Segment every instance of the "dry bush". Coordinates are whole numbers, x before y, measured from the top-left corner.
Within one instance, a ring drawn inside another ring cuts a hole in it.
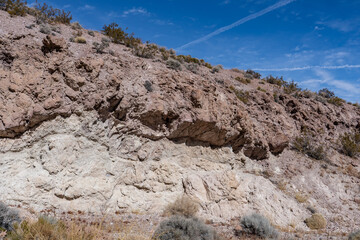
[[[171,69],[178,71],[181,71],[182,70],[181,65],[181,63],[176,60],[169,59],[166,63],[166,66]]]
[[[27,2],[22,0],[1,0],[0,3],[0,9],[2,9],[6,11],[12,16],[25,16],[28,11]]]
[[[305,136],[300,136],[295,138],[292,144],[293,149],[294,149],[304,154],[305,154],[311,158],[318,160],[326,160],[327,156],[323,146],[321,144],[316,144],[316,140],[312,138],[312,137],[308,135],[303,135]]]
[[[311,216],[311,217],[306,219],[305,222],[306,224],[309,228],[314,230],[314,229],[318,230],[319,229],[323,229],[325,228],[327,223],[325,218],[320,214],[318,213],[316,213]]]
[[[196,215],[196,214],[199,210],[199,204],[190,199],[188,196],[184,195],[184,196],[177,198],[176,201],[168,205],[165,210],[164,213],[165,216],[177,215],[181,215],[187,217],[192,217]]]
[[[301,193],[297,193],[295,196],[295,198],[299,203],[303,203],[307,201],[308,200],[308,196],[305,195]]]
[[[360,133],[345,133],[345,134],[340,136],[339,138],[339,142],[341,147],[341,152],[346,155],[350,157],[355,157],[360,151]]]
[[[329,99],[328,98],[328,103],[338,106],[342,106],[345,102],[346,101],[338,97],[333,97]]]
[[[238,90],[234,88],[236,87],[230,86],[230,90],[232,90],[235,94],[239,100],[240,100],[244,103],[247,104],[249,102],[249,98],[250,96],[249,92],[242,90]]]
[[[264,216],[255,213],[251,215],[241,218],[240,223],[243,231],[247,233],[256,235],[263,238],[277,238],[278,234],[276,230]]]
[[[360,240],[360,230],[353,232],[349,235],[348,240]]]
[[[37,221],[30,221],[24,220],[21,224],[14,226],[14,231],[8,233],[7,239],[12,240],[31,240],[35,239],[40,240],[68,240],[72,239],[83,240],[102,239],[100,232],[100,225],[81,225],[74,222],[68,223],[51,218],[43,216],[39,217]]]
[[[76,37],[74,40],[75,43],[86,44],[86,39],[82,37]]]
[[[254,79],[252,78],[256,79],[260,79],[261,78],[261,74],[249,69],[245,72],[245,77],[247,78]]]
[[[45,3],[41,4],[37,4],[34,8],[31,14],[34,15],[38,24],[50,22],[51,23],[60,23],[69,25],[72,19],[72,16],[70,11],[65,11],[60,9],[54,8],[50,6]]]
[[[152,239],[161,240],[218,240],[219,238],[215,230],[198,219],[194,218],[186,218],[182,216],[173,216],[169,219],[162,221],[159,226],[155,232]]]
[[[248,84],[251,83],[251,79],[247,78],[242,78],[238,76],[238,77],[235,78],[235,80],[240,82],[244,84]]]
[[[10,230],[13,228],[13,224],[20,221],[20,218],[17,211],[8,207],[8,206],[1,202],[0,203],[0,230],[2,228],[6,230]]]

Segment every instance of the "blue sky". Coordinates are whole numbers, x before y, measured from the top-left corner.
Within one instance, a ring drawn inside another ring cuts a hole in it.
[[[144,41],[148,40],[162,46],[177,49],[178,54],[188,54],[198,58],[203,58],[214,65],[221,64],[226,68],[255,69],[264,76],[269,75],[284,76],[284,80],[295,80],[301,87],[316,91],[325,87],[334,91],[336,95],[353,102],[360,102],[360,14],[360,0],[217,0],[200,0],[196,1],[180,0],[160,0],[156,1],[140,0],[97,1],[93,0],[87,1],[54,0],[45,2],[53,6],[70,10],[75,21],[79,21],[84,27],[96,30],[100,30],[104,24],[116,22],[123,28],[128,27],[128,32],[133,32]]]

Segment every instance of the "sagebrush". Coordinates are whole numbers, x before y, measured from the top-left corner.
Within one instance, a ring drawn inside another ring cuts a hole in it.
[[[2,228],[6,230],[10,230],[13,229],[13,224],[17,222],[20,222],[20,218],[18,212],[15,210],[10,208],[6,205],[4,203],[0,202],[0,228]]]
[[[169,204],[166,208],[164,212],[165,215],[181,215],[187,217],[191,217],[195,216],[199,209],[199,204],[189,198],[188,196],[184,195],[184,196],[177,198],[174,202]]]
[[[265,217],[259,214],[255,213],[254,214],[241,218],[240,223],[243,230],[247,233],[253,234],[264,238],[277,238],[278,234],[276,230],[275,229]]]
[[[183,216],[174,216],[170,218],[161,222],[159,226],[153,235],[153,239],[160,240],[215,240],[219,239],[214,229],[204,223],[196,218],[187,218]]]

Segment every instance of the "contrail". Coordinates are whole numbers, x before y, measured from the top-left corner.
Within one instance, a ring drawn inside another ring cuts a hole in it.
[[[256,68],[252,70],[261,71],[275,71],[273,72],[282,71],[297,71],[313,69],[339,69],[356,68],[360,68],[360,65],[350,65],[346,64],[348,65],[329,66],[306,66],[302,67],[286,68],[267,68],[269,69],[263,68],[265,69],[257,68]]]
[[[294,0],[283,0],[258,12],[252,14],[237,21],[232,24],[223,27],[218,29],[215,31],[207,35],[196,40],[190,42],[174,50],[180,50],[188,47],[188,46],[196,44],[202,42],[211,38],[217,35],[247,22],[251,20],[259,17],[265,14],[275,10],[290,3],[296,1]]]

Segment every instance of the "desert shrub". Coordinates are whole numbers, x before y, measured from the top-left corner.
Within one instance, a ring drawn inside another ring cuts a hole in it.
[[[306,90],[301,91],[301,96],[305,98],[312,98],[314,96],[314,92],[313,92],[309,90],[305,89]]]
[[[189,196],[184,195],[184,196],[178,198],[172,203],[167,206],[163,214],[168,216],[171,215],[181,215],[187,217],[194,217],[198,211],[199,209],[199,205],[188,197]]]
[[[156,44],[147,44],[142,46],[140,45],[136,46],[133,50],[134,55],[139,56],[137,57],[148,58],[154,58],[155,55],[158,49],[158,48]]]
[[[199,65],[194,63],[190,63],[186,65],[187,70],[191,71],[193,73],[197,74],[199,70]]]
[[[41,24],[43,25],[40,25],[40,27],[39,31],[44,34],[50,34],[51,32],[51,27],[50,29],[49,25],[45,24]]]
[[[204,66],[210,69],[212,69],[213,68],[211,64],[206,62],[202,63]]]
[[[71,42],[75,42],[75,38],[74,37],[70,37],[69,40]]]
[[[43,23],[49,22],[52,23],[61,23],[69,25],[72,19],[72,16],[70,11],[66,11],[58,9],[48,5],[45,3],[41,4],[38,4],[34,7],[35,11],[34,10],[34,15],[38,24]]]
[[[335,96],[335,97],[330,98],[326,101],[329,103],[337,106],[342,106],[345,102],[346,101],[340,98]]]
[[[267,238],[277,238],[278,233],[277,232],[267,219],[263,216],[259,214],[254,213],[254,214],[241,218],[240,223],[243,230],[244,231],[248,233],[256,235],[260,237]]]
[[[50,217],[42,216],[36,221],[29,221],[25,220],[20,224],[14,226],[14,230],[8,233],[7,239],[12,240],[32,240],[36,239],[41,240],[49,239],[54,240],[71,240],[75,239],[84,240],[88,240],[103,239],[99,236],[100,228],[99,224],[95,224],[91,226],[74,222],[67,223]]]
[[[200,64],[200,60],[196,58],[194,58],[190,55],[179,55],[177,56],[176,57],[176,58],[179,62],[184,63],[182,62],[193,63]]]
[[[289,82],[284,82],[283,87],[284,85],[284,92],[288,94],[293,94],[291,93],[297,92],[301,90],[298,86],[297,83],[296,83],[293,81]]]
[[[305,195],[301,193],[297,193],[295,196],[295,198],[299,203],[303,203],[307,201],[308,200],[308,196]]]
[[[173,60],[171,59],[167,61],[166,64],[167,67],[174,70],[180,71],[182,70],[180,62],[176,61],[178,60]]]
[[[340,144],[341,148],[341,152],[346,155],[351,157],[355,157],[360,151],[360,133],[355,133],[349,134],[351,133],[345,133],[345,134],[340,136],[339,139]]]
[[[292,144],[293,149],[294,149],[314,159],[319,160],[326,160],[327,158],[326,152],[321,144],[320,145],[316,144],[316,142],[312,137],[308,135],[303,135],[305,136],[300,136],[295,138]]]
[[[321,229],[325,228],[327,223],[325,218],[319,213],[316,213],[311,216],[311,217],[306,219],[305,222],[307,226],[311,229]]]
[[[95,35],[94,31],[88,31],[88,35],[93,36],[91,37],[95,37]]]
[[[360,240],[360,230],[353,232],[348,236],[348,240]]]
[[[242,90],[238,90],[236,89],[232,86],[230,86],[230,89],[234,92],[238,99],[242,101],[243,103],[247,104],[249,101],[249,92]]]
[[[261,78],[261,74],[249,69],[245,72],[245,77],[247,78],[254,79],[252,78],[259,79]]]
[[[20,222],[20,218],[17,211],[8,207],[8,206],[1,202],[0,203],[0,228],[2,228],[6,230],[12,230],[13,228],[14,223],[19,222]]]
[[[165,240],[214,240],[218,239],[216,232],[209,226],[204,223],[198,219],[194,218],[186,218],[182,216],[172,216],[172,217],[160,223],[159,227],[158,227],[153,235],[152,239]]]
[[[257,90],[262,92],[266,93],[267,91],[259,86],[258,88],[257,86]]]
[[[160,48],[159,49],[159,50],[161,54],[163,60],[165,60],[165,61],[169,59],[170,55],[170,51],[166,50],[166,48],[162,47]]]
[[[123,44],[127,46],[128,47],[135,48],[139,46],[142,42],[140,38],[135,38],[133,33],[131,34],[126,33],[117,23],[112,23],[108,25],[104,25],[102,32],[107,36],[111,38],[114,43],[119,44]]]
[[[74,40],[75,43],[86,44],[86,39],[82,37],[76,37]]]
[[[146,80],[144,84],[144,86],[148,92],[153,92],[152,83],[150,81]]]
[[[325,88],[323,89],[322,89],[318,91],[318,95],[322,96],[323,97],[328,99],[331,98],[335,97],[335,96],[334,92],[331,91],[326,88]]]
[[[93,47],[96,51],[96,53],[102,54],[106,52],[104,51],[108,46],[109,48],[109,43],[105,42],[100,43],[96,42],[93,42]]]
[[[210,72],[212,73],[216,73],[223,69],[222,65],[217,65],[213,67]]]
[[[35,24],[32,24],[24,26],[29,29],[33,29],[35,26]]]
[[[236,80],[244,84],[248,84],[251,83],[251,79],[247,78],[236,77],[235,80]]]
[[[12,16],[25,16],[28,10],[27,3],[26,1],[20,0],[3,0],[1,1],[0,2],[0,9],[2,9],[6,11]]]
[[[285,79],[284,81],[282,75],[279,79],[279,77],[273,77],[272,75],[268,75],[270,76],[267,76],[264,80],[270,84],[276,85],[280,87],[284,85],[285,83]]]
[[[71,24],[71,28],[74,30],[82,30],[83,28],[79,22],[74,22]]]
[[[50,29],[51,27],[51,31],[61,34],[61,31],[60,27],[56,26],[51,26]]]

